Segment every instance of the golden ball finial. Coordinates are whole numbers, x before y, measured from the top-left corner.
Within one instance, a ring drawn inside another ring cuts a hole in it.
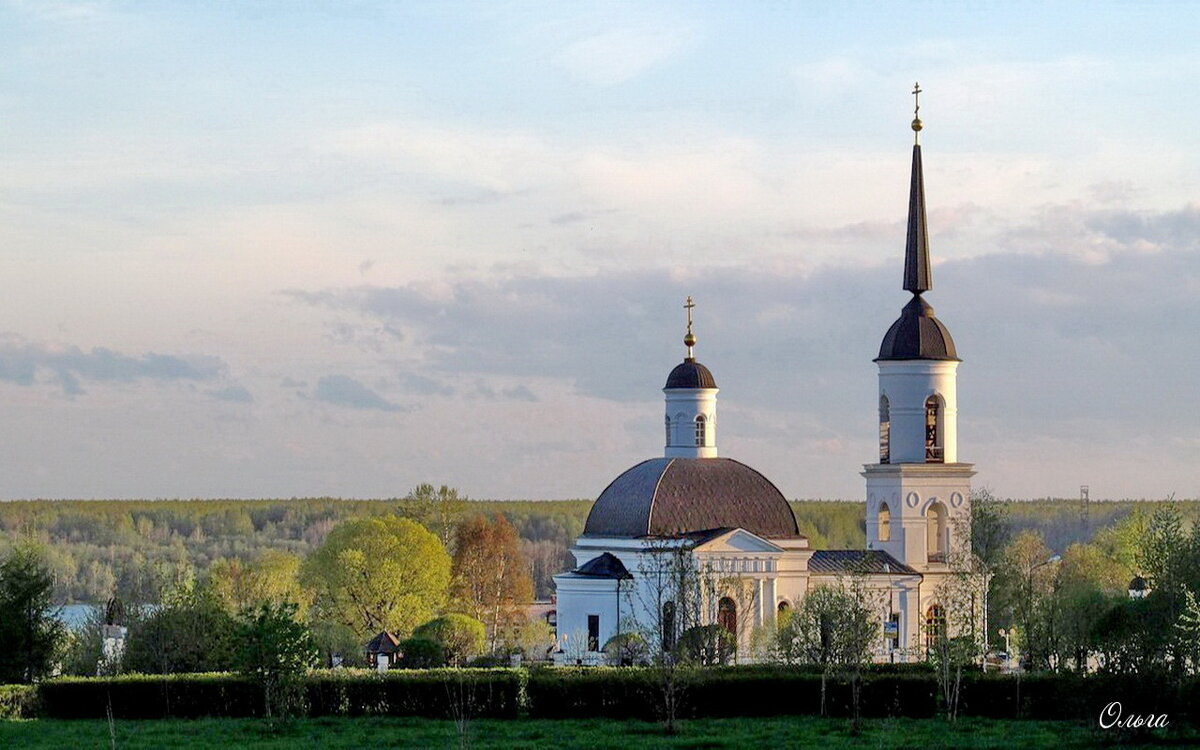
[[[694,347],[696,343],[697,339],[693,334],[689,332],[684,336],[683,342],[687,348]]]
[[[919,118],[915,118],[911,124],[912,130],[915,132],[919,132],[922,130],[923,126],[922,122]]]

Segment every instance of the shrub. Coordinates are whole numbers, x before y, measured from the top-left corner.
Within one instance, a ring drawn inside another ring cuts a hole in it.
[[[614,636],[605,643],[603,650],[610,663],[626,666],[638,665],[642,666],[648,664],[649,649],[645,639],[637,632],[626,632]]]
[[[736,651],[736,640],[731,632],[718,624],[689,627],[680,635],[677,646],[680,657],[689,662],[700,665],[723,665],[729,663]]]
[[[36,685],[0,685],[0,720],[9,719],[23,719],[34,718],[37,714],[38,695]]]
[[[435,641],[419,637],[413,637],[400,642],[399,647],[401,656],[395,667],[406,669],[427,669],[444,667],[446,663],[445,658],[445,650],[441,644]]]
[[[466,615],[458,614],[449,614],[434,619],[416,628],[413,632],[413,637],[425,639],[441,644],[445,651],[445,662],[452,665],[464,664],[483,651],[486,634],[485,626],[482,622]]]

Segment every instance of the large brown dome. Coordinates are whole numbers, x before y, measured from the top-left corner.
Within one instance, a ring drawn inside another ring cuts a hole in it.
[[[800,536],[795,516],[781,492],[763,475],[746,465],[728,458],[655,458],[637,464],[616,478],[598,497],[589,515],[582,535],[597,537],[636,537],[672,536],[723,528],[741,528],[765,538],[795,538]]]

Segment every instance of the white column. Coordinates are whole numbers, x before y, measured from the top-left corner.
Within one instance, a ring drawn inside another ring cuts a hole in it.
[[[775,575],[765,579],[765,621],[772,626],[776,626],[777,614],[776,604],[777,596],[777,581]]]
[[[754,580],[755,584],[755,602],[756,606],[755,613],[755,623],[756,627],[761,627],[764,623],[764,599],[765,579],[757,576]]]

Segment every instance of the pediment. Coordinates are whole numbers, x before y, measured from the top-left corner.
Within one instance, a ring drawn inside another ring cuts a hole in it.
[[[767,540],[744,529],[731,529],[696,546],[696,551],[713,552],[773,553],[784,552],[782,548]]]

